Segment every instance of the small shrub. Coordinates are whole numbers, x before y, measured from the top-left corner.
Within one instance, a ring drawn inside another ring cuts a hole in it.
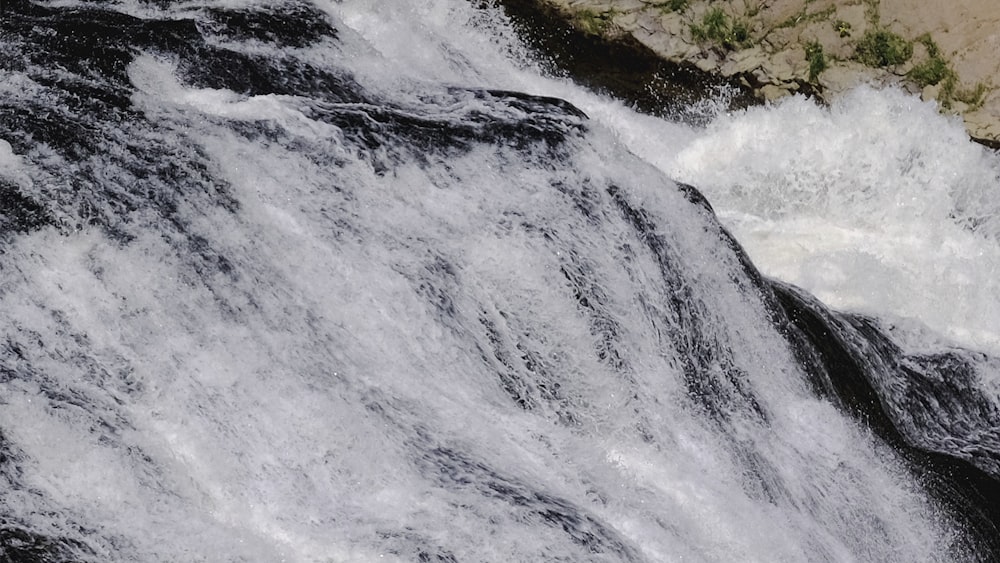
[[[912,44],[898,35],[887,30],[882,29],[867,32],[857,44],[854,57],[860,62],[871,67],[883,67],[901,64],[909,60],[912,55]]]
[[[958,101],[967,105],[971,111],[978,108],[982,105],[986,93],[988,89],[986,85],[982,83],[977,83],[975,87],[970,89],[958,89],[958,77],[954,72],[950,72],[941,82],[941,88],[938,96],[938,100],[943,108],[948,109],[952,109],[954,102]]]
[[[922,88],[931,85],[936,85],[953,74],[952,70],[946,61],[939,57],[932,57],[918,64],[911,69],[907,75],[912,80]]]
[[[814,82],[821,73],[829,67],[821,44],[816,41],[812,41],[805,46],[806,56],[809,66],[809,81]]]
[[[722,42],[728,34],[729,24],[729,18],[721,8],[715,7],[707,11],[702,20],[702,39]]]
[[[691,29],[692,37],[699,42],[713,42],[727,50],[751,46],[749,23],[742,19],[732,19],[720,8],[716,7],[708,10],[703,17],[700,25],[692,24]]]
[[[940,50],[935,41],[934,42],[929,33],[924,33],[915,40],[919,42],[924,45],[928,53],[928,56],[933,58],[940,57]]]
[[[742,19],[738,19],[733,22],[730,32],[729,41],[732,44],[728,45],[731,48],[749,46],[750,42],[750,31],[748,22]]]
[[[838,33],[841,38],[848,37],[851,35],[851,31],[852,27],[850,23],[842,20],[837,20],[834,24],[834,28]]]
[[[941,55],[939,47],[931,38],[929,34],[924,34],[917,38],[917,41],[924,45],[928,54],[928,58],[911,69],[907,76],[922,88],[931,85],[935,85],[950,79],[952,85],[942,89],[953,95],[956,76],[949,64]]]

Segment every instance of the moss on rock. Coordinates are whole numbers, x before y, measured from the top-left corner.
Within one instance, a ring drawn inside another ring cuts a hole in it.
[[[905,63],[913,56],[913,44],[902,37],[886,29],[878,29],[867,32],[857,44],[854,57],[860,62],[868,66],[878,68],[899,65]]]

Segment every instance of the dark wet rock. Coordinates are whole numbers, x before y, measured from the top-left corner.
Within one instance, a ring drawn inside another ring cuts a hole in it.
[[[81,542],[67,538],[54,538],[30,531],[0,518],[0,563],[66,563],[80,561],[95,555]]]
[[[645,112],[656,115],[679,116],[698,121],[702,116],[691,114],[691,107],[701,101],[719,98],[722,92],[731,110],[756,104],[752,90],[735,79],[724,78],[700,70],[695,65],[667,61],[630,36],[621,36],[611,39],[583,32],[569,23],[564,15],[549,4],[532,0],[501,0],[501,5],[530,45],[538,51],[541,59],[551,61],[551,72],[568,76],[589,88],[615,96]]]
[[[326,38],[335,37],[336,32],[325,14],[313,5],[305,2],[290,4],[286,3],[279,5],[281,9],[275,9],[264,6],[241,11],[208,9],[212,23],[205,24],[214,32],[230,40],[239,41],[253,40],[291,47],[303,47]]]
[[[448,489],[473,489],[484,498],[507,506],[509,511],[520,521],[552,528],[569,536],[585,553],[610,555],[623,562],[644,560],[639,553],[613,529],[592,516],[582,507],[504,475],[482,462],[469,458],[466,454],[449,448],[439,447],[428,451],[425,457],[418,460],[424,471],[441,486]]]
[[[9,233],[23,233],[28,232],[48,224],[52,224],[53,220],[45,207],[38,202],[22,194],[16,186],[0,179],[0,236]]]
[[[995,407],[983,401],[977,388],[967,385],[967,373],[951,384],[942,382],[957,371],[967,371],[970,367],[950,353],[934,357],[908,356],[868,319],[832,313],[815,299],[794,287],[774,282],[772,287],[783,310],[790,322],[788,336],[818,392],[834,401],[896,450],[907,462],[910,470],[927,489],[964,527],[968,536],[963,539],[964,557],[986,563],[1000,558],[1000,475],[989,473],[984,467],[992,468],[1000,452],[990,449],[994,442],[982,443],[991,462],[988,466],[978,462],[959,444],[966,424],[988,424],[996,419]],[[903,393],[890,379],[904,385]],[[941,447],[948,441],[956,448]]]

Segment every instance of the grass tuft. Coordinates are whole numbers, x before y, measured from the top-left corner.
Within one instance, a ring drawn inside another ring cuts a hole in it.
[[[822,45],[816,41],[812,41],[805,45],[806,57],[809,64],[809,81],[814,83],[822,72],[828,68],[828,63],[825,56]]]
[[[900,36],[885,29],[880,29],[866,32],[856,46],[855,57],[859,62],[872,67],[885,67],[901,64],[909,60],[912,55],[913,49],[912,44]]]
[[[731,50],[752,46],[752,41],[748,22],[741,18],[731,18],[720,7],[713,7],[704,14],[701,24],[691,24],[691,35],[697,42],[712,42],[727,50]]]
[[[939,57],[932,57],[914,66],[907,75],[914,82],[922,88],[931,85],[935,85],[951,77],[954,73],[946,61]]]

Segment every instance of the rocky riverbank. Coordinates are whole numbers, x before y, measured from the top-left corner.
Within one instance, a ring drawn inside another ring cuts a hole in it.
[[[734,80],[763,100],[773,100],[799,91],[826,99],[862,83],[898,86],[937,102],[942,111],[962,116],[971,137],[997,147],[1000,142],[1000,56],[1000,3],[989,0],[954,0],[948,3],[924,0],[530,0],[537,7],[559,14],[580,33],[615,42],[636,42],[664,60],[681,65],[692,65],[723,80]]]

